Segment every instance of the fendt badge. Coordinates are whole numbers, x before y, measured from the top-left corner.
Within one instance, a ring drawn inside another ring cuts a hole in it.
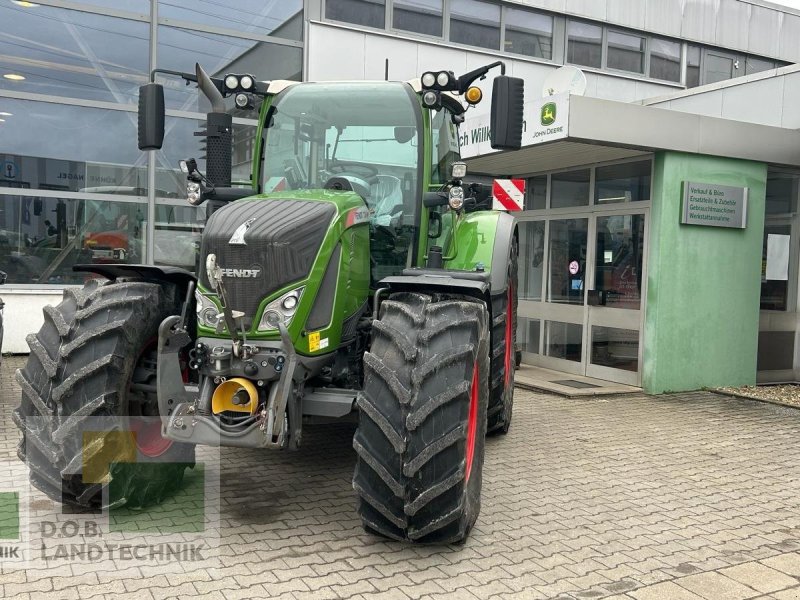
[[[235,231],[231,237],[229,241],[229,245],[247,245],[244,237],[249,228],[256,219],[255,217],[249,219],[239,226]]]
[[[261,270],[256,268],[250,269],[220,268],[221,274],[226,277],[241,278],[257,278]]]

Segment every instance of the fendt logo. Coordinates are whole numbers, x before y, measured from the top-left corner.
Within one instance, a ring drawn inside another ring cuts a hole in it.
[[[555,122],[556,118],[557,111],[556,104],[551,102],[546,104],[542,106],[541,111],[540,119],[541,125],[545,126],[549,126]]]
[[[261,268],[241,269],[225,268],[221,268],[221,272],[223,276],[227,277],[238,278],[257,278],[261,272]]]

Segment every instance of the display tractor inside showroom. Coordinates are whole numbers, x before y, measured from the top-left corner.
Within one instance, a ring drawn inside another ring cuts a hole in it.
[[[263,82],[246,73],[211,77],[197,64],[195,74],[155,71],[139,95],[139,149],[160,150],[165,130],[165,91],[155,74],[174,75],[197,85],[211,106],[205,128],[205,174],[193,158],[180,162],[187,177],[188,202],[206,214],[195,273],[173,267],[121,264],[82,265],[75,269],[93,273],[83,288],[67,289],[59,306],[45,308],[43,328],[29,337],[30,359],[17,375],[23,398],[13,417],[24,434],[19,453],[29,465],[32,484],[60,501],[81,505],[144,505],[164,499],[179,485],[198,445],[298,449],[307,425],[350,419],[359,423],[352,443],[358,456],[353,480],[364,528],[385,537],[424,543],[463,542],[479,513],[485,435],[506,432],[511,422],[514,384],[518,241],[515,219],[506,212],[491,210],[491,200],[476,184],[465,185],[466,168],[459,155],[458,126],[483,93],[474,83],[499,68],[491,83],[491,139],[493,148],[518,149],[523,127],[523,83],[497,62],[459,76],[449,71],[428,72],[410,82]],[[247,108],[261,104],[253,145],[251,183],[232,185],[232,107]],[[90,416],[107,417],[134,442],[133,453],[87,481],[82,464],[123,444],[118,435],[86,436]]]

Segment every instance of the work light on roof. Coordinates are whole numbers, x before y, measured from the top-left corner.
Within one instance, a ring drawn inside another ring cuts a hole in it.
[[[436,75],[431,72],[427,72],[422,75],[421,81],[422,85],[426,88],[430,88],[434,86],[436,82]]]
[[[243,90],[250,90],[253,88],[254,82],[252,77],[248,75],[243,75],[240,79],[239,84]]]
[[[224,80],[225,86],[227,89],[232,91],[237,89],[240,84],[239,78],[234,75],[227,75]]]

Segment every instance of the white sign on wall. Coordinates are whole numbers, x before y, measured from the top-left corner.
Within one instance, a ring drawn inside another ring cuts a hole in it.
[[[568,134],[569,100],[569,94],[559,94],[524,103],[524,117],[522,141],[523,147],[566,138]],[[459,136],[462,159],[493,153],[498,151],[491,148],[490,139],[490,112],[485,112],[474,114],[468,110],[464,124],[460,125]]]

